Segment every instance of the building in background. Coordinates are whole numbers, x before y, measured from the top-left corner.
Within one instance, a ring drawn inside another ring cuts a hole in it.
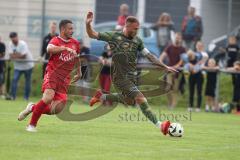
[[[196,7],[198,12],[197,13],[201,15],[203,19],[203,25],[204,31],[203,40],[205,44],[207,44],[212,40],[226,34],[235,28],[240,25],[240,18],[239,20],[240,12],[240,1],[238,0],[192,0],[190,1],[191,5]],[[230,9],[230,13],[229,11],[229,7],[228,5],[230,1],[231,2]]]
[[[85,13],[90,10],[94,10],[95,0],[67,0],[69,1],[61,0],[1,0],[0,11],[0,34],[4,41],[8,41],[8,36],[10,32],[15,31],[19,33],[19,36],[29,44],[29,47],[35,58],[39,57],[40,53],[40,49],[43,35],[47,34],[48,30],[49,22],[53,20],[57,22],[62,19],[71,19],[75,25],[76,29],[74,35],[74,36],[80,38],[85,39],[86,36],[84,28],[84,23]],[[44,29],[42,29],[42,25],[44,25]]]

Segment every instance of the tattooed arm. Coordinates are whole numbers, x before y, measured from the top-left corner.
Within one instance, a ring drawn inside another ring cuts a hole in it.
[[[172,72],[179,72],[173,68],[166,65],[158,60],[158,58],[154,55],[150,53],[148,49],[144,48],[142,51],[142,53],[147,59],[148,57],[149,62],[150,61],[154,64],[160,67],[164,68],[169,71]]]

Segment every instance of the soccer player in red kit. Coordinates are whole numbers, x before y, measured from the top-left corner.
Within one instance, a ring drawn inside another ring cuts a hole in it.
[[[75,82],[80,79],[81,75],[80,66],[80,61],[77,55],[80,52],[79,43],[76,39],[72,38],[73,30],[73,25],[72,21],[68,20],[62,20],[59,25],[60,32],[60,36],[54,38],[48,43],[47,51],[50,55],[49,63],[48,63],[44,77],[44,80],[42,85],[42,89],[43,95],[41,100],[35,104],[31,103],[28,104],[25,110],[22,111],[19,115],[18,120],[21,121],[27,117],[31,112],[32,114],[31,120],[25,130],[32,132],[36,132],[37,123],[42,114],[56,114],[61,112],[65,105],[67,100],[67,90],[69,85],[71,81],[70,74],[73,70],[76,63],[78,68],[77,73],[71,82]]]

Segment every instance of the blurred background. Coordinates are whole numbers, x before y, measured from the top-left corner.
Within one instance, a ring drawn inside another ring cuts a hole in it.
[[[170,13],[175,24],[176,31],[180,31],[182,19],[187,12],[188,5],[195,6],[197,14],[201,16],[203,20],[204,32],[202,39],[205,44],[209,44],[213,40],[229,33],[239,26],[240,22],[239,16],[240,14],[240,1],[236,0],[67,0],[69,1],[61,0],[1,0],[0,11],[0,35],[4,42],[9,41],[9,32],[16,31],[23,40],[27,41],[34,57],[38,57],[40,54],[40,50],[43,37],[49,32],[48,26],[50,21],[54,21],[59,22],[60,19],[68,18],[73,20],[76,28],[74,36],[80,38],[84,39],[84,42],[88,47],[90,44],[85,32],[84,17],[85,19],[86,12],[90,10],[94,12],[95,16],[95,24],[111,21],[116,21],[119,13],[119,8],[120,4],[125,3],[129,4],[131,14],[137,16],[141,22],[153,23],[157,21],[159,16],[162,12],[166,12]]]

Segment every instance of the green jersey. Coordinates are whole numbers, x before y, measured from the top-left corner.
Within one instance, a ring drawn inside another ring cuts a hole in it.
[[[137,36],[133,37],[135,38],[130,39],[127,37],[121,32],[105,32],[103,33],[99,33],[99,38],[98,40],[106,41],[109,45],[113,55],[112,59],[113,63],[113,81],[118,80],[116,79],[121,80],[127,78],[127,76],[135,75],[136,73],[136,68],[138,55],[144,48],[144,46],[142,40]]]

